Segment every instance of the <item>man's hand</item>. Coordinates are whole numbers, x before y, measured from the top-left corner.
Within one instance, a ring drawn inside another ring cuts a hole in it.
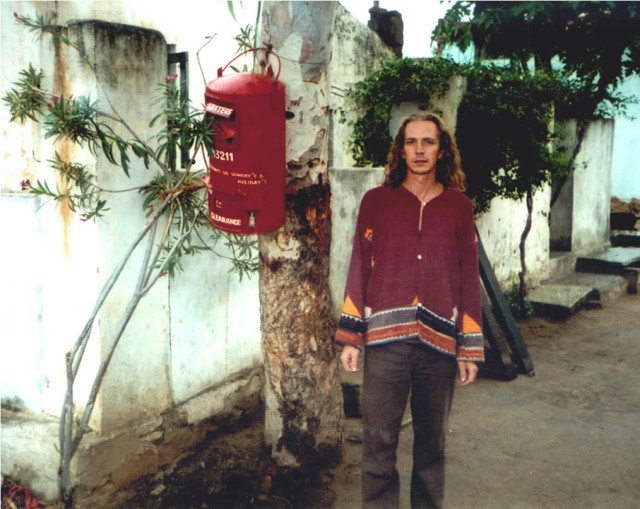
[[[340,357],[341,362],[343,367],[346,371],[355,372],[359,370],[358,361],[359,363],[359,349],[351,345],[345,345],[342,350]]]
[[[458,375],[456,381],[457,384],[461,386],[466,386],[471,384],[475,381],[478,371],[478,367],[476,363],[467,361],[458,361]]]

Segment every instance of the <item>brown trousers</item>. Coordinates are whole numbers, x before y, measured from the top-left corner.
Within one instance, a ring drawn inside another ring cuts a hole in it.
[[[363,427],[362,494],[363,509],[397,509],[399,502],[399,477],[396,465],[396,458],[400,429],[408,398],[411,394],[411,408],[414,436],[411,487],[411,509],[442,509],[444,495],[445,443],[448,418],[453,396],[457,366],[456,360],[424,345],[404,342],[393,342],[366,348],[364,363],[362,404],[363,408]]]

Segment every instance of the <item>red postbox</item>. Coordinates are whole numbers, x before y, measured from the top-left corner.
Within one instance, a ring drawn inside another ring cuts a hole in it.
[[[285,170],[286,162],[285,143],[285,88],[277,76],[249,73],[239,73],[222,76],[225,68],[219,70],[217,78],[207,84],[205,94],[205,111],[213,116],[214,131],[213,146],[209,161],[209,217],[212,224],[222,230],[241,234],[264,233],[274,231],[284,223],[285,197]]]

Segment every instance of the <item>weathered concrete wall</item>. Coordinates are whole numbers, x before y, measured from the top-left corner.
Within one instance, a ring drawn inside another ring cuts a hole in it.
[[[517,282],[518,275],[521,270],[519,246],[527,217],[527,208],[524,200],[516,202],[496,197],[491,203],[490,211],[477,218],[476,223],[480,237],[497,279],[505,290],[511,289]],[[549,278],[549,238],[548,219],[550,191],[547,186],[534,194],[532,225],[526,241],[525,260],[527,267],[527,273],[526,280],[528,285],[536,286],[540,281]]]
[[[97,222],[83,221],[63,206],[34,197],[20,188],[20,180],[46,180],[55,188],[55,178],[48,162],[54,151],[89,165],[101,186],[110,189],[130,188],[148,182],[152,173],[133,160],[130,179],[122,178],[122,171],[67,143],[52,145],[31,121],[23,126],[8,123],[9,113],[2,105],[2,172],[0,176],[0,210],[9,221],[0,222],[2,239],[10,239],[11,249],[3,249],[0,270],[2,297],[0,308],[0,340],[2,344],[0,379],[3,399],[55,421],[60,412],[66,383],[64,357],[85,324],[102,284],[146,220],[141,195],[135,192],[109,196],[110,212]],[[164,277],[142,301],[124,335],[107,373],[90,427],[103,434],[103,439],[120,436],[118,430],[152,419],[182,403],[180,414],[192,414],[185,426],[196,426],[198,422],[234,411],[237,395],[256,404],[260,383],[250,372],[261,360],[256,279],[239,282],[226,260],[212,255],[185,260],[185,272],[174,281]],[[68,32],[95,60],[101,86],[73,51],[44,37],[41,41],[14,22],[12,11],[51,12],[59,4],[53,3],[2,3],[2,62],[6,65],[1,82],[3,94],[30,61],[48,76],[43,86],[65,96],[86,94],[108,109],[107,97],[142,138],[150,138],[149,122],[157,112],[151,103],[159,94],[158,86],[167,74],[167,44],[160,32],[100,22],[70,22]],[[29,414],[10,412],[3,414],[2,472],[30,483],[38,495],[49,500],[55,498],[58,459],[54,457],[57,446],[57,424],[35,423],[42,430],[35,435],[31,426],[23,423]],[[107,347],[136,278],[141,252],[133,257],[134,268],[124,274],[100,316],[85,355],[74,393],[78,412],[82,410],[97,367]],[[114,440],[107,449],[125,466],[120,482],[141,471],[138,462],[145,461],[128,442]],[[77,460],[80,464],[95,461],[90,475],[100,477],[101,457],[93,455],[86,459],[87,450],[80,449]],[[85,467],[77,470],[79,482],[90,482]],[[167,455],[178,456],[182,451],[167,443]],[[37,436],[44,440],[35,447],[24,447]],[[227,254],[224,246],[215,246],[218,253]],[[111,473],[104,471],[103,484]],[[29,465],[38,465],[36,473]]]
[[[333,305],[336,318],[341,314],[344,299],[344,289],[350,261],[355,226],[359,204],[366,191],[381,184],[384,179],[384,168],[331,168],[329,174],[332,193],[331,203],[332,215],[332,235],[330,269],[330,285]]]
[[[337,114],[345,105],[344,92],[351,86],[376,69],[384,59],[393,56],[393,51],[383,43],[378,35],[366,26],[356,20],[341,4],[337,3],[336,8],[333,49],[328,71],[330,82],[331,95],[330,100],[332,115],[331,120],[330,153],[330,166],[336,168],[347,168],[355,166],[350,145],[350,138],[351,130],[347,123],[356,120],[356,112],[347,108],[345,122],[341,122],[341,116]]]
[[[59,423],[57,418],[45,414],[19,413],[2,408],[1,414],[2,426],[2,444],[1,448],[2,456],[2,477],[9,476],[13,479],[19,479],[28,486],[35,495],[46,501],[51,501],[57,499],[57,466],[60,460],[58,441]]]
[[[574,192],[573,171],[567,177],[565,182],[556,182],[551,193],[556,197],[552,199],[549,225],[550,231],[550,247],[552,251],[571,252],[573,226]],[[574,119],[566,122],[555,122],[555,131],[557,135],[554,145],[556,150],[561,150],[568,158],[575,152],[578,142],[577,123]]]
[[[21,180],[53,177],[47,161],[54,149],[30,121],[25,127],[8,123],[8,112],[3,107],[3,135],[2,210],[16,221],[2,223],[3,233],[20,248],[3,254],[2,274],[21,298],[3,299],[2,337],[39,338],[36,343],[7,344],[7,365],[3,372],[3,396],[19,396],[32,410],[59,413],[64,383],[63,362],[64,354],[81,329],[93,305],[93,296],[117,259],[118,250],[126,245],[126,237],[138,232],[145,219],[139,195],[110,196],[111,212],[97,223],[81,221],[67,211],[19,190]],[[122,364],[124,378],[129,381],[124,394],[110,381],[119,398],[127,399],[126,390],[143,393],[149,383],[154,394],[145,399],[149,413],[166,406],[174,399],[181,402],[237,370],[260,362],[259,323],[256,280],[246,280],[239,284],[237,276],[228,273],[229,263],[216,256],[185,259],[185,273],[174,281],[161,281],[165,295],[158,301],[148,297],[149,307],[142,305],[137,314],[163,317],[152,322],[157,331],[144,326],[145,334],[134,333],[134,338],[147,337],[144,341],[122,341],[137,344],[141,351],[130,350],[114,364]],[[137,131],[148,137],[148,122],[156,112],[150,103],[159,95],[158,85],[166,76],[166,40],[157,38],[154,55],[148,53],[149,47],[136,46],[139,30],[118,34],[105,33],[104,26],[73,23],[70,32],[86,46],[94,45],[102,50],[94,52],[105,87],[98,86],[91,72],[78,66],[78,57],[63,46],[56,49],[46,37],[39,41],[27,30],[14,23],[12,12],[34,9],[50,13],[57,5],[52,2],[16,3],[3,2],[3,62],[9,63],[2,79],[2,91],[7,90],[19,71],[32,62],[49,76],[45,83],[76,94],[86,93],[105,104],[107,96]],[[123,174],[87,153],[75,152],[78,157],[97,169],[101,185],[112,189],[147,182],[150,172],[134,166],[130,180],[117,181]],[[31,389],[16,373],[30,365],[38,378]],[[116,422],[128,419],[132,404],[116,400]],[[128,362],[141,356],[154,358],[145,370],[131,370]],[[100,353],[98,347],[84,360],[94,368]],[[174,318],[171,322],[171,360],[167,356],[170,310]],[[109,320],[101,320],[102,333],[108,335]],[[72,2],[59,6],[70,15]],[[70,156],[75,148],[65,144],[65,153]],[[29,267],[22,274],[14,269],[18,266]],[[148,342],[163,339],[162,347]],[[226,254],[225,246],[216,246],[218,252]],[[166,296],[168,285],[172,288],[170,300]],[[119,368],[111,370],[115,379]],[[229,287],[235,290],[227,299]],[[82,400],[82,390],[76,395]],[[158,397],[163,402],[152,403]]]
[[[367,27],[356,21],[339,3],[336,8],[335,29],[335,46],[329,70],[331,84],[332,134],[330,142],[331,153],[329,177],[331,186],[332,232],[330,274],[330,284],[332,303],[338,313],[342,306],[344,285],[350,258],[352,239],[359,202],[366,190],[382,183],[383,175],[380,169],[367,169],[347,170],[355,165],[350,146],[351,130],[347,122],[356,120],[356,112],[346,109],[346,122],[341,122],[337,111],[346,107],[344,91],[373,71],[387,58],[393,55],[392,50],[383,44],[379,36]]]
[[[578,124],[574,120],[557,123],[556,130],[559,135],[559,144],[568,154],[572,154],[578,148],[575,160],[574,169],[561,189],[551,211],[550,225],[551,245],[553,250],[569,252],[574,257],[598,251],[609,245],[609,219],[612,179],[612,166],[614,127],[614,120],[599,120],[586,123],[583,128],[584,132],[582,142],[578,147]]]
[[[640,165],[638,161],[638,148],[640,144],[640,76],[634,75],[624,80],[618,89],[622,94],[634,97],[636,102],[629,105],[627,110],[628,118],[615,118],[613,142],[612,169],[612,187],[611,194],[622,200],[628,201],[634,198],[640,198]]]
[[[260,418],[260,408],[261,368],[255,368],[228,378],[222,383],[199,395],[160,414],[135,422],[128,426],[109,433],[92,433],[87,436],[74,466],[74,477],[77,483],[77,507],[127,507],[130,500],[139,494],[140,487],[131,483],[141,480],[148,490],[162,490],[164,476],[170,476],[178,464],[199,447],[205,438],[221,434],[233,424],[242,425],[246,422]]]
[[[259,365],[262,359],[259,337],[259,306],[257,278],[239,280],[238,275],[231,273],[228,261],[209,253],[204,253],[185,259],[182,273],[170,281],[171,335],[171,376],[174,404],[182,403],[206,390],[214,384],[220,384],[242,369]],[[225,253],[225,246],[218,246],[218,251]]]
[[[580,152],[575,162],[573,179],[574,183],[572,251],[575,255],[582,255],[599,250],[609,244],[610,231],[609,226],[611,191],[611,178],[614,122],[610,120],[600,120],[589,123],[585,133]]]
[[[165,39],[159,32],[106,22],[80,21],[69,24],[69,37],[83,49],[94,63],[97,80],[85,66],[77,69],[76,80],[85,86],[90,83],[91,88],[85,91],[70,90],[76,95],[87,93],[107,109],[110,101],[114,110],[124,117],[132,129],[143,139],[148,139],[154,133],[149,127],[149,114],[154,111],[153,101],[157,95],[157,86],[166,76],[167,47]],[[171,404],[170,374],[168,370],[170,350],[169,336],[170,324],[168,278],[160,279],[140,303],[121,340],[105,377],[93,423],[98,430],[111,431],[126,423],[140,418],[140,413],[150,416],[166,410]],[[129,193],[118,193],[108,197],[110,210],[96,225],[97,240],[94,257],[98,274],[98,285],[102,287],[146,223],[142,202],[143,196]],[[133,288],[144,254],[146,239],[138,248],[100,313],[98,327],[101,352],[106,352],[114,338]],[[121,189],[125,186],[136,187],[149,183],[149,173],[140,160],[132,159],[131,178],[123,178],[122,170],[113,167],[102,154],[94,162],[98,185],[106,189]],[[118,125],[115,132],[127,138],[131,135]],[[68,59],[77,58],[70,52]],[[123,89],[133,91],[123,95]]]
[[[599,120],[585,123],[583,138],[575,158],[574,168],[560,192],[551,212],[550,228],[552,249],[571,252],[575,256],[579,256],[602,249],[609,244],[609,222],[610,202],[612,194],[612,169],[614,126],[619,120]],[[559,145],[569,154],[573,153],[578,143],[578,123],[574,120],[556,123],[556,131],[559,135]]]
[[[64,354],[81,329],[93,303],[80,295],[95,295],[97,288],[95,255],[96,227],[95,223],[79,221],[63,204],[59,207],[44,198],[36,198],[21,190],[21,181],[52,176],[48,161],[53,156],[52,141],[43,138],[38,127],[30,120],[23,126],[9,123],[9,113],[2,103],[2,130],[0,188],[0,207],[4,218],[12,219],[0,221],[0,233],[7,246],[1,253],[0,274],[2,281],[2,298],[0,308],[0,339],[3,351],[0,357],[0,378],[3,397],[18,397],[29,408],[54,414],[60,412],[65,381],[64,368]],[[3,71],[0,79],[3,95],[18,78],[17,73],[31,62],[36,69],[47,68],[50,72],[42,86],[62,90],[76,85],[75,58],[68,63],[65,49],[37,39],[27,30],[18,28],[13,19],[11,4],[2,3],[2,55]],[[62,155],[74,156],[81,162],[94,165],[95,161],[87,152],[63,144],[58,149]],[[78,398],[86,397],[88,380],[80,372]],[[88,365],[96,360],[97,346],[86,353]]]

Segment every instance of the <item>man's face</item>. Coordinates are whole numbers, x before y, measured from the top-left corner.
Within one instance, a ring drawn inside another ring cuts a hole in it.
[[[437,126],[432,121],[412,121],[405,126],[405,139],[402,153],[407,165],[408,172],[417,175],[425,175],[435,171],[437,161],[441,154],[439,139],[439,134]]]

